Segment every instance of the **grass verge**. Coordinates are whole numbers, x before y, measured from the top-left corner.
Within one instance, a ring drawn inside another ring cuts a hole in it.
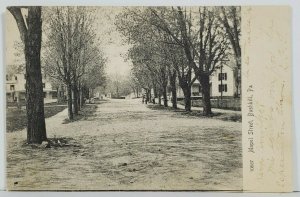
[[[26,109],[24,108],[19,109],[17,108],[7,108],[6,111],[6,131],[8,132],[12,132],[24,129],[27,125]],[[65,105],[53,105],[55,104],[47,105],[45,103],[44,113],[46,118],[53,116],[62,111],[68,107]]]

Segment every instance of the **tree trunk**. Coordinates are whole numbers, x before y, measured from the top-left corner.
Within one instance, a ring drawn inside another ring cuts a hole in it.
[[[57,101],[57,103],[59,103],[59,99],[60,101],[59,96],[59,85],[56,89]]]
[[[172,72],[174,73],[170,73],[170,82],[172,97],[172,107],[175,109],[177,109],[177,99],[176,84],[176,71]]]
[[[176,87],[175,90],[172,90],[172,106],[175,110],[176,109],[178,108],[177,103],[177,96]]]
[[[78,97],[77,101],[78,111],[82,110],[81,109],[81,100],[80,89],[78,92]]]
[[[82,86],[80,89],[80,106],[82,109],[83,106],[83,102],[84,104],[83,99],[84,101],[83,96],[83,92],[84,88]]]
[[[73,99],[74,113],[76,115],[78,115],[78,109],[79,111],[78,106],[78,88],[76,84],[73,84],[72,87],[73,95]]]
[[[168,103],[167,94],[167,88],[165,85],[163,88],[163,97],[164,103],[164,107],[168,107]]]
[[[86,98],[89,99],[90,91],[90,89],[88,88],[86,88]]]
[[[154,97],[157,98],[158,97],[158,93],[156,85],[154,83]]]
[[[29,7],[28,9],[27,28],[21,12],[20,8],[16,7],[12,7],[8,8],[14,17],[17,23],[20,32],[21,38],[25,46],[24,51],[25,55],[26,69],[26,98],[27,120],[27,143],[41,143],[47,139],[46,132],[46,128],[44,114],[44,100],[41,69],[40,54],[41,48],[42,30],[41,7]]]
[[[235,69],[234,70],[235,87],[235,90],[234,97],[239,98],[241,95],[241,82],[240,78],[241,74],[241,66],[240,62],[237,62],[240,60],[235,60],[237,61],[236,64],[237,65]]]
[[[67,88],[68,96],[68,114],[69,120],[73,120],[73,116],[72,103],[72,89],[71,84],[68,84]]]
[[[78,100],[77,98],[78,111],[82,110],[81,109],[81,87],[79,82],[78,84]]]
[[[159,105],[162,105],[161,98],[161,91],[159,89],[158,96],[158,101]]]
[[[203,74],[201,74],[199,79],[202,89],[202,94],[203,110],[203,115],[206,116],[211,116],[212,114],[211,108],[210,95],[210,88],[209,79],[209,75]]]
[[[236,68],[233,69],[234,83],[235,81],[234,86],[234,96],[236,99],[239,95],[239,92],[238,87],[239,89],[239,85],[238,82],[239,84],[238,79],[238,69]]]
[[[146,93],[145,104],[149,103],[148,102],[149,97],[148,90],[149,89],[146,89]]]
[[[153,104],[157,103],[155,102],[155,98],[159,97],[158,96],[157,89],[155,82],[153,82],[153,94],[154,92],[153,99]]]
[[[182,89],[184,94],[185,110],[186,111],[191,111],[191,87],[189,86],[186,86],[182,87]]]
[[[151,89],[150,87],[148,94],[149,94],[148,98],[148,102],[152,103],[151,102]]]

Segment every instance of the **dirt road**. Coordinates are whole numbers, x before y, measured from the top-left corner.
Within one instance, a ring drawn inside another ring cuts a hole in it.
[[[7,159],[8,187],[12,190],[141,190],[239,190],[242,186],[241,123],[205,118],[183,116],[170,111],[148,109],[140,100],[134,100],[112,100],[99,104],[95,113],[75,122],[62,124],[67,114],[66,110],[46,120],[48,138],[59,138],[66,141],[68,146],[44,149],[23,146],[27,135],[25,130],[13,133],[7,133]]]

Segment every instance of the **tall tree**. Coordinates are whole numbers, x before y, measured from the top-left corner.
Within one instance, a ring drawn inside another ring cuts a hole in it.
[[[227,36],[230,41],[234,54],[236,65],[234,69],[235,85],[235,97],[239,97],[241,93],[241,77],[240,79],[241,73],[241,49],[240,45],[241,25],[241,7],[231,6],[229,7],[221,7],[221,13],[222,13],[219,17],[219,19],[222,23],[226,31]]]
[[[152,7],[152,8],[139,9],[135,8],[129,9],[125,9],[123,13],[119,16],[119,20],[117,20],[117,25],[119,29],[127,38],[130,43],[135,44],[139,43],[147,49],[148,48],[151,53],[156,52],[156,56],[159,56],[162,61],[159,62],[167,66],[168,74],[172,91],[172,99],[173,107],[176,108],[176,96],[177,98],[175,85],[176,81],[174,77],[175,71],[178,78],[180,88],[182,89],[184,95],[185,107],[186,112],[191,110],[191,87],[196,79],[196,76],[192,76],[192,67],[187,60],[184,49],[183,51],[182,37],[180,33],[180,29],[177,23],[177,12],[167,7],[160,7],[156,8]],[[147,46],[144,42],[148,39],[152,39],[149,42],[152,47]],[[157,93],[160,94],[159,88]],[[149,55],[149,52],[145,53]]]
[[[191,111],[191,88],[196,79],[196,76],[192,76],[192,68],[185,58],[185,55],[183,50],[180,46],[172,44],[173,45],[169,45],[168,50],[170,54],[173,69],[177,70],[176,71],[177,76],[179,84],[183,92],[185,105],[185,110],[187,111]]]
[[[210,100],[210,75],[214,72],[216,68],[223,60],[227,58],[229,44],[227,39],[217,18],[219,12],[216,8],[210,7],[200,7],[196,10],[191,8],[188,11],[187,8],[177,7],[177,9],[172,7],[168,12],[159,8],[150,8],[155,20],[151,21],[153,25],[170,35],[175,42],[183,48],[187,60],[189,64],[193,69],[195,75],[200,82],[202,89],[203,115],[208,116],[212,115]],[[170,21],[170,18],[174,18],[177,20]]]
[[[42,82],[41,65],[40,54],[41,52],[42,28],[41,7],[37,6],[25,8],[28,10],[28,17],[23,16],[21,9],[21,7],[8,7],[8,9],[15,19],[20,33],[21,39],[24,44],[24,50],[26,66],[26,99],[27,121],[27,143],[41,143],[47,139],[44,112],[44,99]]]
[[[178,20],[180,28],[181,33],[183,38],[183,44],[186,55],[189,62],[192,66],[194,70],[195,74],[198,78],[200,82],[202,91],[203,113],[204,115],[208,116],[212,113],[211,109],[210,96],[210,75],[215,71],[216,67],[221,63],[223,59],[227,58],[228,40],[224,36],[224,32],[222,32],[222,28],[218,22],[216,17],[218,13],[215,8],[208,8],[204,7],[199,9],[199,35],[195,34],[198,38],[193,43],[192,21],[190,13],[190,18],[186,17],[186,11],[183,11],[181,7],[178,7]],[[198,57],[198,61],[194,59]]]
[[[161,48],[160,49],[149,40],[148,41],[136,44],[129,51],[129,56],[132,61],[133,61],[134,65],[134,66],[138,66],[143,67],[140,69],[144,69],[145,72],[148,72],[152,82],[152,88],[156,87],[157,86],[158,91],[159,103],[160,105],[160,100],[161,96],[163,97],[164,105],[166,108],[168,105],[167,93],[168,77],[168,66],[166,61],[162,58],[161,54],[163,53]],[[148,92],[149,101],[151,101],[151,92],[149,89]]]
[[[151,26],[147,21],[142,10],[133,8],[134,9],[126,9],[124,13],[120,14],[116,23],[119,30],[125,37],[132,46],[129,53],[129,58],[134,62],[134,66],[139,66],[143,68],[144,72],[148,72],[152,82],[152,87],[154,91],[154,96],[158,96],[159,100],[159,104],[161,104],[161,95],[163,98],[164,106],[168,106],[167,90],[169,73],[168,69],[170,62],[166,60],[168,54],[164,52],[164,48],[159,41],[164,39],[164,35],[156,29]],[[151,95],[150,90],[145,89],[150,100]]]
[[[131,72],[130,75],[129,82],[128,80],[129,85],[134,93],[134,94],[137,99],[140,95],[141,91],[141,87],[137,77]]]
[[[105,71],[105,67],[107,60],[104,56],[103,51],[102,53],[98,47],[88,47],[86,52],[85,65],[86,63],[84,75],[80,78],[79,77],[80,81],[81,90],[79,91],[80,95],[80,100],[81,106],[83,103],[83,92],[84,90],[88,90],[88,92],[94,92],[95,89],[99,87],[104,87],[106,84],[107,79]]]
[[[74,114],[73,116],[72,93],[72,71],[71,71],[73,55],[73,48],[71,35],[72,35],[71,29],[73,26],[71,19],[73,22],[72,12],[71,8],[54,7],[49,9],[47,14],[49,15],[47,23],[48,27],[46,33],[48,38],[47,43],[45,62],[45,69],[50,76],[57,79],[62,81],[66,85],[67,89],[68,111],[68,118],[73,121]]]
[[[149,100],[149,95],[151,92],[152,87],[153,89],[153,76],[151,72],[146,68],[144,66],[137,62],[133,62],[133,66],[131,71],[131,75],[135,77],[136,78],[136,82],[138,82],[138,84],[141,88],[145,90],[146,94],[146,105]],[[161,101],[158,102],[161,104]],[[160,97],[159,98],[160,100]]]
[[[77,114],[82,103],[82,89],[87,88],[83,86],[89,84],[84,76],[90,71],[99,66],[99,71],[104,72],[101,68],[103,64],[103,55],[100,50],[98,41],[96,37],[95,30],[93,23],[94,21],[93,11],[85,7],[54,7],[48,9],[47,34],[48,37],[45,61],[45,68],[52,77],[61,80],[67,86],[68,98],[68,116],[71,121],[73,118],[73,113]],[[102,76],[95,75],[100,78]],[[94,74],[98,73],[100,72],[96,72]]]

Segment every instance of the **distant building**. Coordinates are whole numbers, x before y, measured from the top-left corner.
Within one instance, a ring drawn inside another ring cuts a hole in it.
[[[14,102],[21,101],[25,101],[25,93],[26,91],[25,86],[26,82],[25,75],[23,74],[15,74],[11,76],[6,75],[6,97],[8,102]],[[43,84],[43,91],[45,100],[49,99],[56,99],[57,97],[57,90],[54,90],[52,87],[51,83],[43,76],[43,80],[42,78]]]

